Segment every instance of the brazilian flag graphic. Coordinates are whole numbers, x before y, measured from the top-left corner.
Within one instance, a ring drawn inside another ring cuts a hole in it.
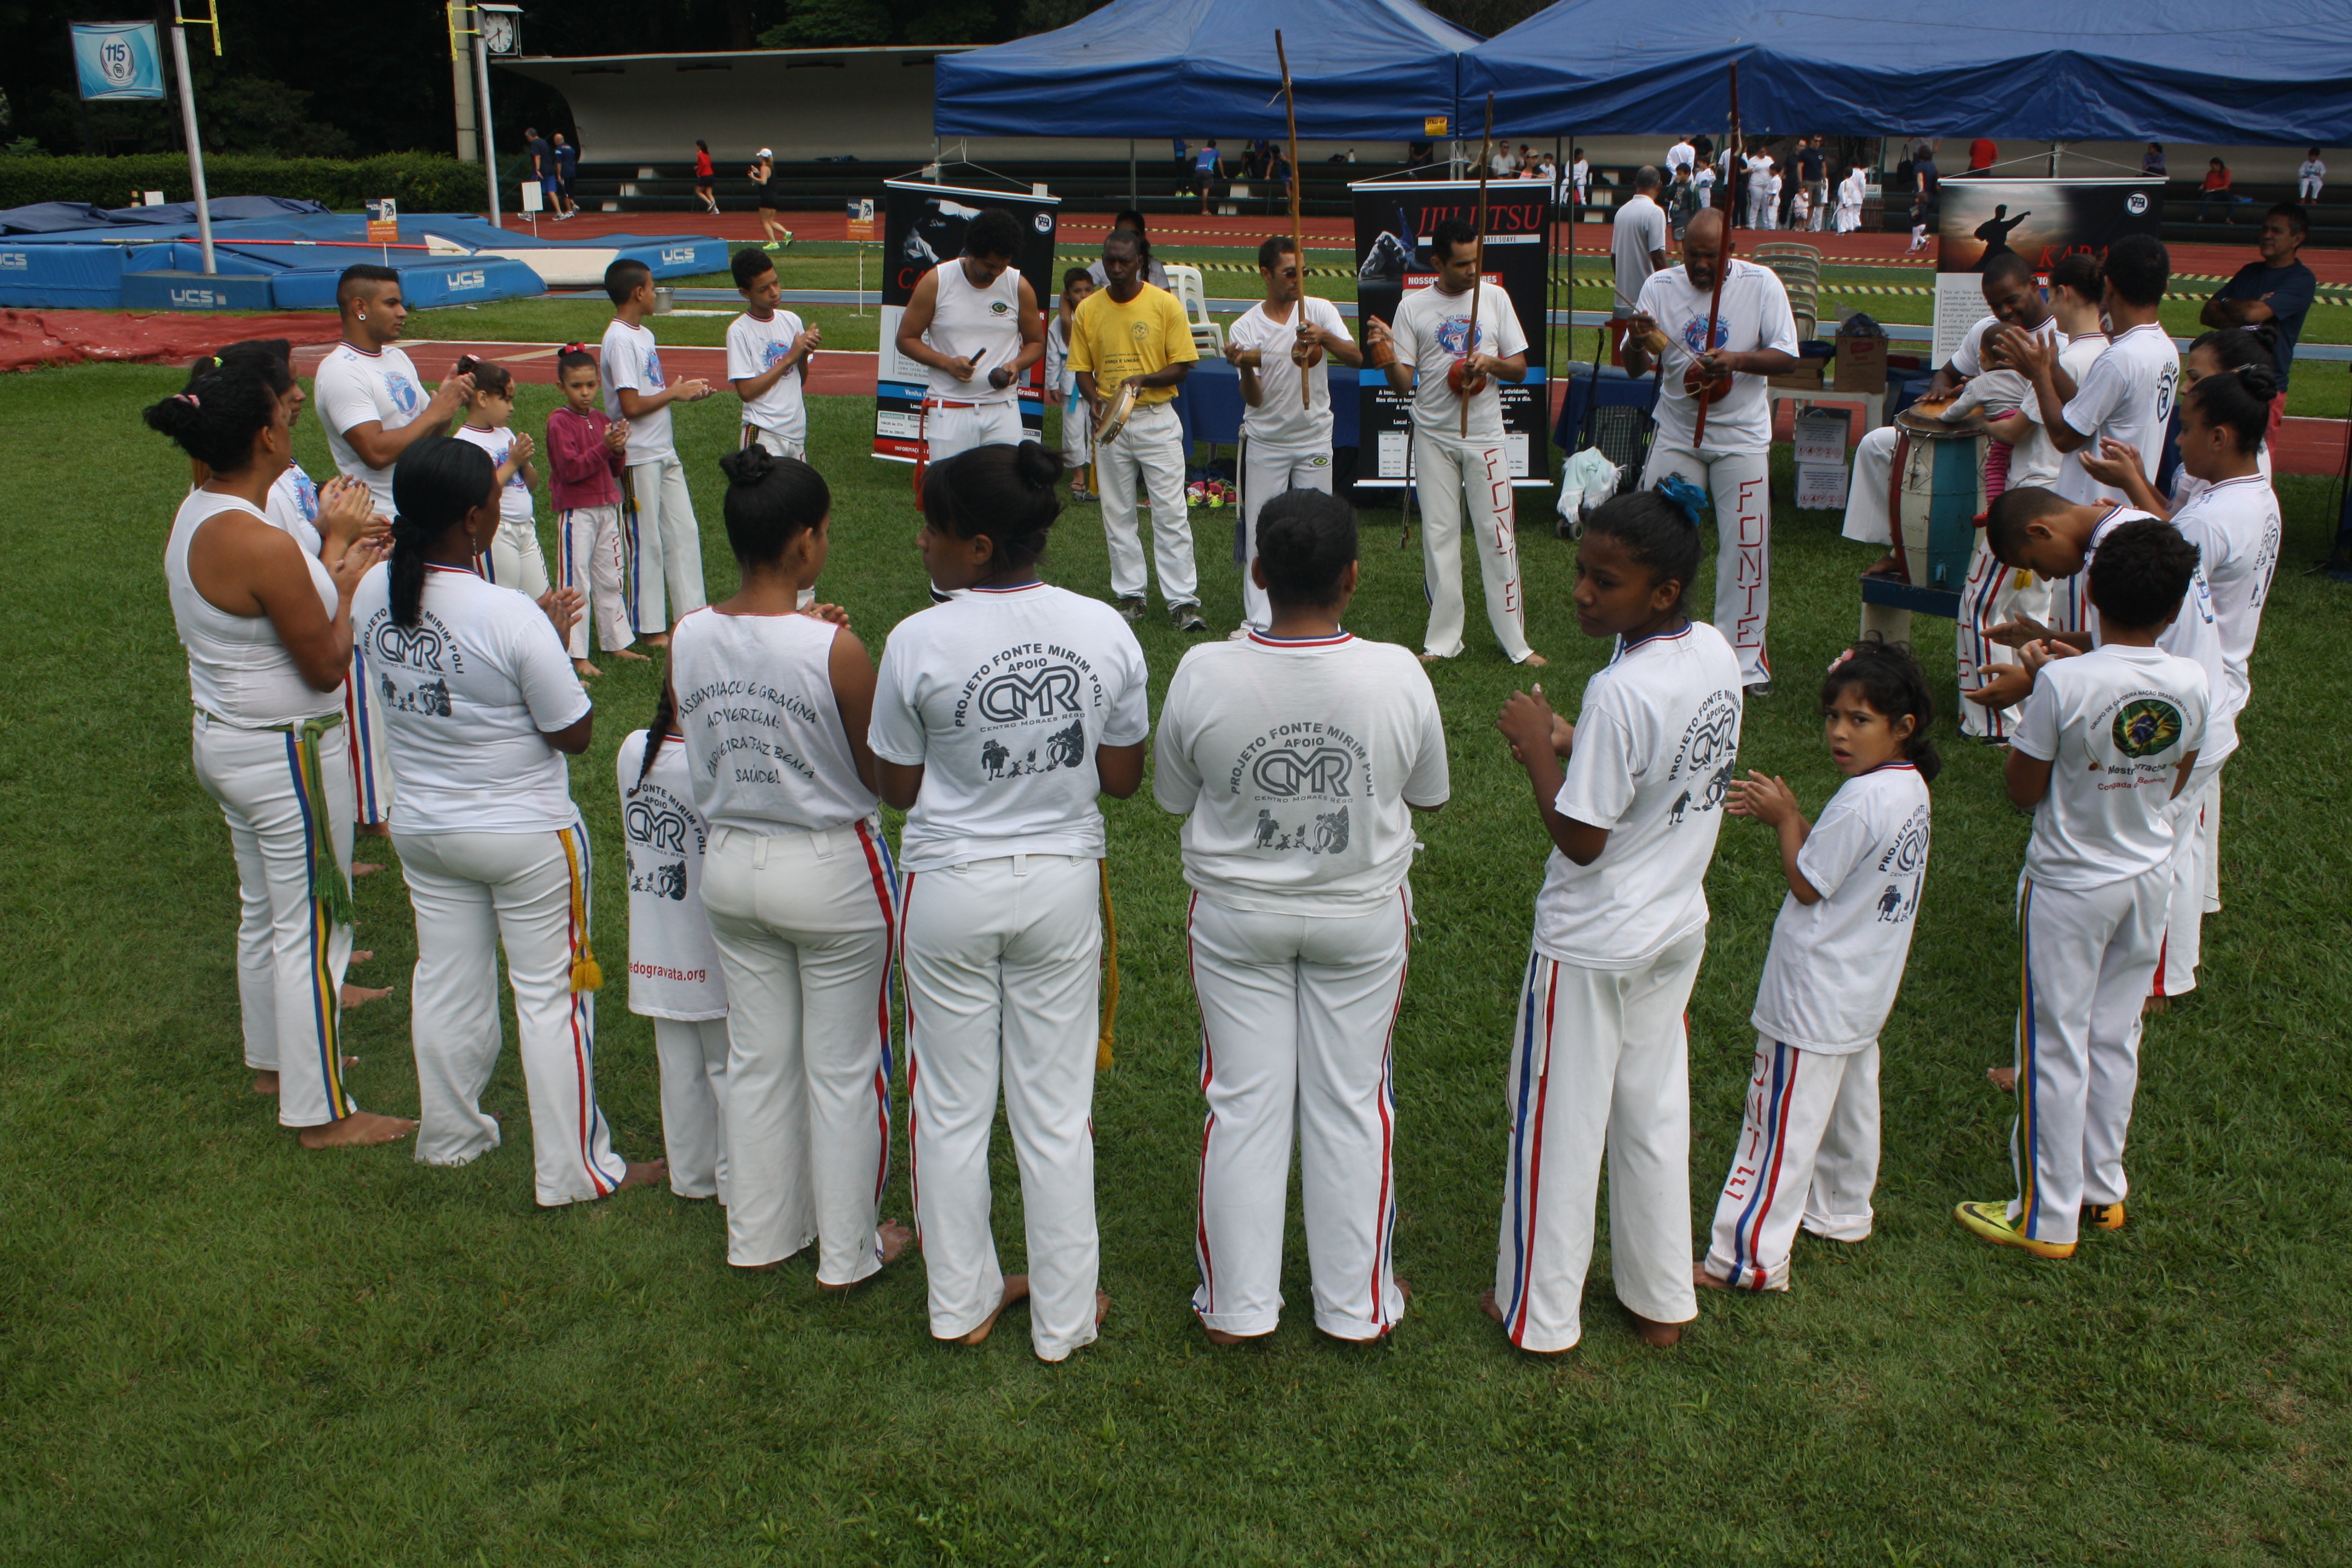
[[[2182,718],[2175,706],[2159,699],[2147,698],[2126,703],[2116,713],[2111,731],[2116,745],[2127,757],[2137,758],[2160,752],[2176,742],[2182,730]]]

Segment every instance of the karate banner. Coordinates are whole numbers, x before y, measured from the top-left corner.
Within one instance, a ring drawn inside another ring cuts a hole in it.
[[[883,254],[887,259],[881,291],[875,456],[881,459],[912,463],[921,456],[920,417],[928,372],[924,366],[903,358],[895,348],[899,321],[917,285],[933,267],[961,258],[969,224],[987,207],[1007,210],[1020,226],[1024,244],[1014,263],[1043,309],[1060,293],[1054,264],[1058,197],[967,189],[917,181],[886,182]],[[1020,405],[1024,429],[1034,438],[1041,436],[1043,363],[1030,369],[1021,386]]]
[[[1946,179],[1939,184],[1939,239],[1935,313],[1934,363],[1945,364],[1973,324],[1989,313],[1983,302],[1980,275],[1990,258],[2004,250],[2020,254],[2045,282],[2050,269],[2063,256],[2081,251],[2102,257],[2116,238],[2136,232],[2159,237],[2164,182],[2142,176],[2080,179]]]
[[[1548,269],[1554,212],[1543,182],[1504,180],[1488,183],[1484,279],[1507,290],[1527,339],[1528,372],[1523,384],[1499,385],[1507,452],[1515,488],[1549,487],[1549,395],[1548,382]],[[1427,248],[1428,236],[1447,217],[1476,223],[1477,182],[1369,181],[1351,184],[1358,262],[1358,338],[1370,319],[1390,322],[1405,293],[1433,285],[1436,272]],[[1367,368],[1359,373],[1360,446],[1355,485],[1398,488],[1408,482],[1412,395],[1392,391],[1381,372]]]

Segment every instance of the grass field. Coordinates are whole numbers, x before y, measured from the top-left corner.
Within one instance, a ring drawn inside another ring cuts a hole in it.
[[[188,768],[186,687],[157,563],[187,467],[135,414],[179,381],[161,368],[91,367],[0,378],[0,563],[17,605],[0,624],[0,914],[16,956],[0,984],[0,1144],[19,1180],[0,1238],[0,1561],[21,1564],[1496,1563],[2336,1563],[2351,1556],[2352,1115],[2342,1021],[2352,997],[2342,784],[2352,766],[2346,588],[2298,572],[2326,545],[2324,484],[2287,479],[2287,559],[2271,604],[2221,840],[2227,911],[2209,922],[2203,990],[2147,1031],[2129,1227],[2055,1265],[1982,1247],[1950,1222],[1953,1201],[2005,1194],[2011,1105],[1981,1075],[2007,1055],[2016,958],[2009,900],[2028,825],[2002,799],[1995,754],[1947,739],[1934,866],[1905,991],[1884,1038],[1886,1154],[1876,1236],[1858,1247],[1801,1241],[1788,1296],[1706,1300],[1679,1350],[1643,1351],[1612,1305],[1605,1237],[1591,1275],[1585,1344],[1556,1361],[1515,1352],[1476,1306],[1492,1276],[1504,1150],[1503,1061],[1545,840],[1489,722],[1515,680],[1473,613],[1472,652],[1434,672],[1453,747],[1454,801],[1423,826],[1420,943],[1397,1039],[1400,1270],[1417,1287],[1410,1317],[1386,1343],[1348,1348],[1314,1334],[1295,1227],[1283,1330],[1265,1345],[1213,1351],[1190,1319],[1197,1025],[1183,971],[1176,824],[1140,796],[1108,807],[1126,988],[1118,1054],[1096,1099],[1104,1283],[1116,1301],[1102,1341],[1057,1368],[1035,1363],[1020,1320],[971,1352],[929,1341],[917,1258],[848,1300],[819,1300],[807,1262],[740,1278],[723,1266],[720,1215],[654,1190],[558,1213],[533,1208],[523,1091],[510,1050],[487,1101],[517,1136],[467,1170],[425,1170],[403,1148],[306,1154],[246,1089],[231,965],[236,893],[224,826]],[[1782,884],[1768,834],[1731,821],[1711,875],[1712,941],[1692,1006],[1693,1185],[1704,1215],[1729,1159],[1754,1037],[1746,1020]],[[1772,631],[1782,695],[1749,707],[1742,763],[1784,773],[1813,811],[1833,785],[1808,688],[1851,628],[1862,552],[1837,540],[1834,517],[1780,509]],[[814,455],[836,487],[830,596],[850,605],[870,647],[924,602],[903,470],[866,458],[870,405],[826,398],[813,409]],[[358,884],[366,978],[399,990],[347,1019],[364,1106],[415,1114],[405,996],[414,931],[396,869]],[[1532,492],[1522,508],[1531,635],[1565,707],[1606,650],[1578,637],[1567,601],[1571,557]],[[651,1035],[616,983],[603,994],[599,1088],[623,1152],[647,1158],[660,1139]],[[618,844],[613,751],[653,707],[654,675],[613,665],[572,785],[601,847]],[[1416,556],[1397,550],[1398,513],[1367,511],[1358,633],[1413,643],[1423,623]],[[731,405],[678,412],[715,595],[731,585],[714,458],[734,437]],[[1065,514],[1048,574],[1102,593],[1106,556],[1092,507]],[[1221,633],[1238,611],[1227,512],[1197,521],[1208,612]],[[602,856],[597,897],[607,973],[626,944],[619,855]],[[998,1234],[1018,1267],[1019,1190],[999,1134]],[[1158,619],[1139,628],[1158,695],[1185,644]],[[1922,650],[1949,697],[1948,628],[1923,622]],[[526,386],[520,425],[539,429],[553,391]],[[885,1210],[908,1215],[902,1141]],[[327,472],[323,438],[306,420],[300,455]]]

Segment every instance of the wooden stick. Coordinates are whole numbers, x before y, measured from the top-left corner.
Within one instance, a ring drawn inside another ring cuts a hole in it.
[[[1473,295],[1465,356],[1475,354],[1480,298],[1483,289],[1483,258],[1484,236],[1487,221],[1487,184],[1490,165],[1495,95],[1490,89],[1487,99],[1480,159],[1477,214],[1474,240],[1474,267]],[[1458,435],[1466,440],[1467,411],[1472,394],[1465,363],[1461,397]]]
[[[1727,192],[1708,319],[1702,353],[1713,353],[1724,285],[1733,256],[1733,224],[1735,201],[1729,194],[1737,179],[1717,181]],[[1734,158],[1744,162],[1738,101],[1737,65],[1729,67],[1729,139]],[[1695,450],[1702,447],[1713,381],[1703,381],[1698,393],[1692,445]]]
[[[1280,31],[1277,27],[1275,34],[1278,65],[1281,70],[1288,128],[1289,170],[1289,202],[1294,253],[1299,277],[1299,297],[1294,308],[1298,314],[1295,328],[1306,324],[1304,300],[1306,296],[1301,196],[1301,169],[1299,161],[1294,90]],[[1299,365],[1302,408],[1311,408],[1311,395],[1306,364]]]

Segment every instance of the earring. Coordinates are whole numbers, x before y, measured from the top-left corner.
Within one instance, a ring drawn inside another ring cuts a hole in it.
[[[368,320],[367,314],[363,311],[357,314],[357,320],[361,321],[364,321]]]

